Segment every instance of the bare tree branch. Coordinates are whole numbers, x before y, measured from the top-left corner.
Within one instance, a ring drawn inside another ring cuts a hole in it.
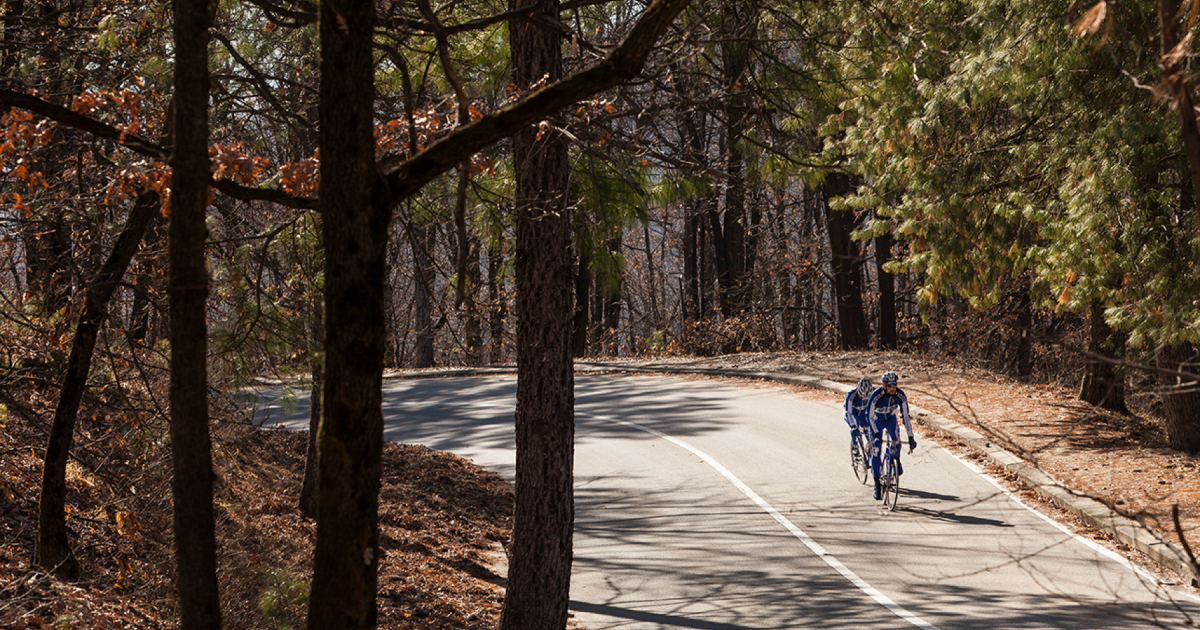
[[[136,134],[128,133],[116,127],[32,95],[0,88],[0,107],[13,107],[22,109],[102,139],[111,141],[140,155],[165,162],[170,157],[170,150]],[[231,197],[244,201],[266,201],[292,208],[314,210],[318,207],[316,200],[292,195],[277,189],[246,186],[227,179],[210,179],[210,185]]]
[[[691,0],[656,0],[645,12],[627,36],[606,58],[595,65],[539,90],[522,100],[456,130],[428,148],[386,173],[393,204],[412,196],[431,180],[454,167],[465,158],[526,125],[532,124],[569,105],[627,81],[639,73],[659,37]]]

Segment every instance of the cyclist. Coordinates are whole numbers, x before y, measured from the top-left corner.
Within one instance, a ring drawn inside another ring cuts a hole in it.
[[[865,432],[868,445],[872,441],[870,424],[867,414],[869,401],[872,391],[872,385],[869,378],[862,377],[856,387],[847,393],[844,405],[844,419],[850,428],[852,448],[856,443],[860,432]],[[867,457],[869,453],[863,453],[863,458]]]
[[[898,440],[897,412],[902,417],[907,434],[910,450],[917,446],[913,433],[906,394],[898,387],[898,374],[890,371],[882,375],[882,386],[872,393],[868,405],[868,417],[873,437],[871,462],[874,479],[874,499],[880,499],[880,480],[882,455],[881,450],[881,438],[884,431],[892,441]],[[902,474],[903,470],[901,465],[897,472]]]

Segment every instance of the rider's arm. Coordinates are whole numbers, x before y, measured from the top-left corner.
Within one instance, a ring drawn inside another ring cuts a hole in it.
[[[903,391],[897,388],[897,392],[900,402],[900,407],[902,419],[909,438],[913,438],[913,434],[907,398]]]
[[[867,407],[867,417],[872,435],[877,435],[879,432],[875,422],[877,404],[882,388],[878,388],[872,393],[869,399]]]

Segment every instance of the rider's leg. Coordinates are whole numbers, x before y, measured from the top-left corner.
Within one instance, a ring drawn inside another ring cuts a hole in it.
[[[881,458],[880,456],[881,446],[879,442],[879,434],[871,434],[869,442],[871,444],[870,453],[870,459],[874,482],[873,498],[878,501],[881,497],[881,486],[880,482],[881,466]]]
[[[894,417],[889,422],[885,421],[881,422],[877,421],[877,425],[882,434],[886,435],[887,439],[891,441],[886,453],[880,453],[879,458],[881,462],[884,457],[889,457],[895,452],[891,449],[899,449],[898,442],[898,424]],[[896,473],[902,473],[902,468],[898,468]]]

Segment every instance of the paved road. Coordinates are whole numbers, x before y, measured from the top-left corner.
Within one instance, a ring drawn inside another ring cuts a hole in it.
[[[938,628],[945,630],[1040,628],[1060,629],[1182,627],[1186,615],[1200,621],[1200,607],[1190,594],[1161,585],[1089,543],[1074,537],[1004,493],[995,484],[942,449],[924,444],[905,458],[904,491],[897,512],[884,512],[852,475],[848,461],[848,434],[836,406],[803,401],[783,390],[675,377],[577,377],[576,494],[577,509],[572,606],[578,621],[592,628],[693,628],[719,630],[759,628]],[[512,377],[385,381],[386,438],[456,452],[512,478],[514,464],[512,418],[516,384]],[[304,425],[304,400],[290,415],[274,409],[274,418]]]

